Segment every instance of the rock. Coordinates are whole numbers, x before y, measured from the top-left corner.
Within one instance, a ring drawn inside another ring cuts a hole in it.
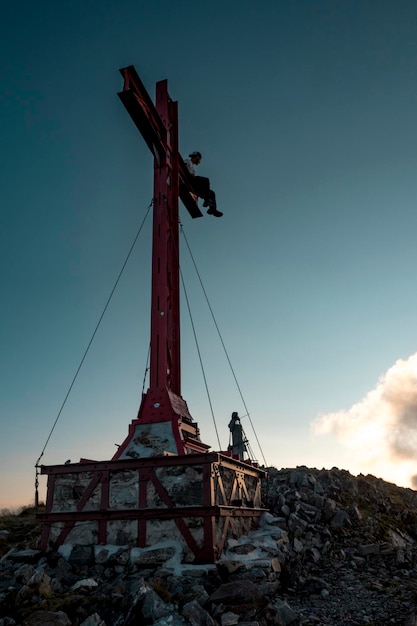
[[[36,611],[30,615],[23,623],[24,626],[71,626],[71,622],[67,615],[62,611],[55,612],[47,611]]]
[[[281,569],[281,564],[278,558],[274,558],[272,559],[271,560],[271,569],[276,573],[280,573],[282,568]]]
[[[357,506],[358,505],[353,505],[349,510],[349,516],[351,520],[352,521],[357,524],[361,522],[363,518],[362,514]]]
[[[139,582],[139,585],[130,608],[126,621],[125,626],[134,626],[137,622],[145,624],[152,624],[162,618],[167,618],[173,611],[172,605],[165,603],[160,597],[142,578]]]
[[[230,551],[239,555],[244,555],[249,554],[255,550],[255,547],[253,543],[247,542],[248,543],[239,544],[235,546],[230,548]]]
[[[27,585],[23,585],[19,590],[16,595],[15,600],[15,606],[20,607],[27,606],[31,601],[35,594],[34,589]],[[5,600],[5,597],[2,599]]]
[[[93,546],[75,545],[72,550],[68,562],[73,565],[81,566],[85,565],[89,566],[94,564],[94,551]]]
[[[130,551],[125,549],[121,549],[114,555],[112,557],[116,562],[117,564],[125,566],[129,561],[130,557]]]
[[[293,533],[296,538],[300,537],[306,529],[309,523],[296,514],[291,512],[288,522],[288,527]]]
[[[289,517],[291,513],[291,509],[290,508],[287,504],[283,504],[280,510],[284,517],[287,518]]]
[[[378,544],[370,544],[366,545],[362,545],[358,546],[358,551],[361,556],[366,556],[370,555],[379,554],[380,549]]]
[[[94,613],[84,620],[80,625],[81,626],[106,626],[106,624],[105,623],[97,613]]]
[[[34,569],[33,565],[29,564],[24,564],[19,567],[15,572],[15,576],[16,580],[20,583],[27,584],[33,575],[35,570]]]
[[[417,626],[417,611],[414,611],[413,609],[412,614],[409,615],[404,625],[405,626]]]
[[[188,603],[183,607],[182,614],[188,621],[192,626],[216,626],[216,622],[214,620],[209,614],[208,612],[204,610],[198,602],[194,600]]]
[[[325,521],[329,521],[334,517],[336,510],[336,504],[333,499],[327,498],[325,501],[323,509],[323,513],[324,519]]]
[[[41,553],[33,548],[28,551],[13,546],[0,557],[0,626],[17,626],[31,620],[36,624],[71,622],[80,626],[148,626],[191,626],[196,623],[224,626],[282,626],[289,624],[304,626],[363,626],[367,624],[417,626],[417,596],[415,582],[417,574],[417,493],[369,476],[353,477],[345,470],[321,470],[299,467],[295,469],[269,470],[269,481],[263,488],[270,514],[263,515],[260,525],[247,534],[228,540],[223,554],[215,567],[180,566],[184,548],[174,538],[151,548],[131,548],[111,546],[65,546],[58,552]]]
[[[131,557],[132,563],[139,567],[145,567],[152,566],[156,567],[161,565],[176,555],[176,548],[170,546],[168,547],[163,547],[149,548],[132,552]]]
[[[251,580],[241,580],[237,582],[227,583],[222,585],[209,597],[209,601],[217,605],[222,604],[230,608],[231,611],[240,614],[251,608],[258,608],[264,604],[265,600],[258,588]]]
[[[259,524],[259,528],[264,528],[268,526],[277,526],[279,527],[280,525],[284,520],[271,514],[266,512],[262,514]]]
[[[239,615],[235,613],[231,612],[225,612],[221,617],[221,626],[233,626],[239,623]]]
[[[15,562],[24,563],[36,563],[43,557],[43,553],[41,551],[34,549],[27,549],[23,550],[15,551],[14,550],[9,553],[7,558]]]
[[[309,555],[311,555],[312,560],[316,563],[320,560],[321,556],[319,550],[314,547],[310,547],[308,550]]]
[[[280,619],[285,626],[290,624],[294,624],[298,619],[297,615],[285,601],[279,601],[275,603],[275,607],[278,613]]]
[[[305,502],[301,502],[297,512],[305,519],[311,522],[317,521],[321,515],[321,510],[315,506],[311,504]]]
[[[152,623],[155,626],[190,626],[181,616],[176,613],[171,613],[168,617],[164,617]]]
[[[98,564],[103,564],[107,562],[109,557],[110,551],[107,549],[101,547],[95,554],[95,563]]]
[[[295,552],[300,553],[303,551],[304,546],[302,542],[296,536],[293,541],[293,550],[294,548]]]
[[[233,560],[223,560],[217,564],[217,567],[220,573],[227,574],[231,574],[244,567],[242,562]]]
[[[341,527],[351,524],[349,516],[347,512],[339,509],[335,513],[331,520],[331,524],[330,524],[332,528],[343,528]]]
[[[191,587],[190,591],[186,595],[184,601],[185,603],[194,600],[198,602],[203,608],[207,608],[206,607],[209,597],[209,595],[203,585],[198,584]]]
[[[273,599],[277,594],[281,586],[279,580],[265,580],[265,581],[257,583],[258,588],[264,597]]]
[[[43,598],[47,598],[51,596],[53,592],[51,586],[51,579],[43,570],[35,571],[27,583],[28,587],[35,589],[38,595]]]
[[[98,586],[98,584],[95,580],[91,578],[86,578],[88,579],[83,579],[74,584],[71,589],[74,591],[80,589],[89,590],[93,589]]]

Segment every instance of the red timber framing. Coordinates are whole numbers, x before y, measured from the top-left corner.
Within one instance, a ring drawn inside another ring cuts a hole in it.
[[[134,68],[130,66],[121,70],[124,84],[119,96],[153,155],[154,169],[150,383],[147,393],[143,394],[137,418],[132,421],[127,436],[112,460],[99,462],[87,461],[65,465],[41,466],[41,474],[48,475],[46,512],[37,516],[43,522],[42,549],[57,548],[65,543],[76,545],[114,545],[144,548],[168,539],[177,541],[182,545],[186,562],[214,562],[221,553],[227,537],[243,535],[256,524],[261,514],[261,481],[266,474],[254,465],[220,453],[208,452],[210,446],[201,441],[198,426],[189,413],[187,405],[181,394],[179,252],[179,197],[193,219],[202,216],[192,185],[193,181],[178,150],[178,105],[169,97],[166,79],[156,84],[156,106],[152,101]]]
[[[41,549],[56,549],[64,543],[105,545],[110,544],[144,547],[169,539],[177,539],[182,546],[187,562],[212,563],[220,556],[227,538],[247,533],[256,524],[261,512],[261,478],[265,472],[219,453],[208,453],[122,461],[92,462],[47,467],[43,465],[41,472],[48,475],[48,495],[45,513],[39,516],[43,522]]]

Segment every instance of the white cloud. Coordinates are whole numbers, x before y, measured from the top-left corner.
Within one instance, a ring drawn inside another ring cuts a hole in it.
[[[400,359],[379,379],[375,387],[361,400],[349,409],[323,415],[314,420],[312,425],[314,434],[324,434],[336,436],[340,443],[353,450],[352,460],[358,471],[366,473],[373,473],[403,485],[417,484],[416,474],[417,470],[417,353],[404,360]]]

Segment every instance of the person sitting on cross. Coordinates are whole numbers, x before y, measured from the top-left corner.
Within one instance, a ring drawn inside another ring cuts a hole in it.
[[[184,160],[189,172],[193,177],[193,188],[198,196],[204,200],[203,205],[204,207],[208,207],[207,213],[216,217],[220,217],[224,214],[216,209],[217,207],[215,193],[210,187],[210,182],[208,178],[197,176],[195,167],[201,162],[202,156],[199,151],[195,151],[188,155],[190,157]]]

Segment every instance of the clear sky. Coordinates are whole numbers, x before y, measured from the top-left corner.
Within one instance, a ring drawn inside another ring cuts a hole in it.
[[[179,102],[181,154],[200,149],[204,156],[198,172],[211,178],[224,217],[193,220],[181,206],[181,220],[268,464],[283,467],[299,465],[346,468],[353,473],[370,472],[407,486],[416,472],[417,376],[416,202],[417,198],[417,8],[414,0],[315,0],[177,2],[133,0],[35,3],[24,0],[3,6],[0,26],[1,282],[0,506],[16,506],[33,500],[34,467],[152,196],[152,156],[116,95],[123,87],[118,69],[133,63],[153,98],[155,82],[167,77],[171,96]],[[151,220],[147,221],[41,461],[48,465],[86,457],[107,460],[123,440],[140,402],[149,338]],[[228,444],[228,423],[232,411],[245,412],[184,244],[182,265],[223,448]],[[218,447],[186,308],[182,305],[182,393],[201,430],[202,440]],[[242,422],[258,458],[263,461],[247,419]]]

